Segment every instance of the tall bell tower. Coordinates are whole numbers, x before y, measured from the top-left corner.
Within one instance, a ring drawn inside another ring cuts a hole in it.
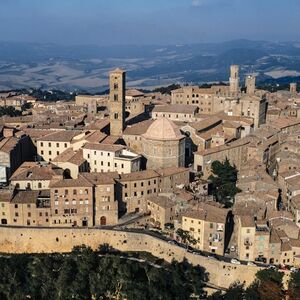
[[[109,98],[110,106],[110,134],[116,136],[121,136],[125,127],[125,91],[126,89],[125,84],[126,76],[126,72],[118,68],[110,72],[109,76],[110,86],[110,94]]]

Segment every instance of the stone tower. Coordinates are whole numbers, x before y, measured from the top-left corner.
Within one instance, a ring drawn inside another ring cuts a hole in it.
[[[110,72],[109,76],[110,86],[110,94],[109,98],[110,106],[110,134],[116,136],[121,136],[125,127],[125,71],[118,68]]]
[[[297,92],[297,83],[290,83],[290,91],[292,94],[296,94]]]
[[[245,80],[246,92],[248,94],[254,94],[255,92],[255,80],[256,80],[255,76],[251,75],[247,75]]]
[[[237,65],[231,65],[230,68],[230,80],[229,78],[230,84],[230,93],[235,94],[237,94],[239,91],[239,66]]]

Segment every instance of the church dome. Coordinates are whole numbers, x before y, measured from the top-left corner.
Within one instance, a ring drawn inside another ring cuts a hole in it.
[[[184,135],[182,135],[179,129],[172,121],[168,119],[163,117],[164,118],[159,118],[152,123],[147,130],[143,135],[144,138],[150,140],[158,140],[162,141],[171,140],[180,140],[184,138]]]

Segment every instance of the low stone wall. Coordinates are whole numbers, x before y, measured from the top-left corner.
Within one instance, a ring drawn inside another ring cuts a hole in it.
[[[148,252],[157,257],[162,258],[170,262],[173,258],[178,261],[182,261],[186,257],[191,264],[203,266],[210,274],[209,282],[217,286],[227,288],[232,283],[236,281],[244,282],[247,285],[251,284],[255,277],[256,272],[260,269],[258,267],[241,265],[235,265],[209,259],[205,257],[186,252],[183,248],[173,245],[147,234],[110,230],[83,228],[40,228],[18,227],[8,227],[2,226],[0,229],[0,252],[5,253],[41,253],[64,252],[70,252],[74,246],[85,244],[93,249],[97,249],[100,244],[108,243],[112,247],[121,251],[143,251]]]

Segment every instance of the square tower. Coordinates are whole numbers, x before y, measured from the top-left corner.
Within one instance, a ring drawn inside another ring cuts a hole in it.
[[[125,127],[125,82],[126,72],[118,68],[110,72],[109,76],[110,86],[110,95],[109,99],[110,105],[110,134],[116,136],[121,136]]]
[[[251,75],[247,75],[245,80],[246,92],[248,94],[254,94],[255,92],[255,76]]]
[[[239,91],[239,66],[237,65],[231,65],[230,68],[230,80],[229,78],[230,86],[230,93],[235,94],[237,94]]]

